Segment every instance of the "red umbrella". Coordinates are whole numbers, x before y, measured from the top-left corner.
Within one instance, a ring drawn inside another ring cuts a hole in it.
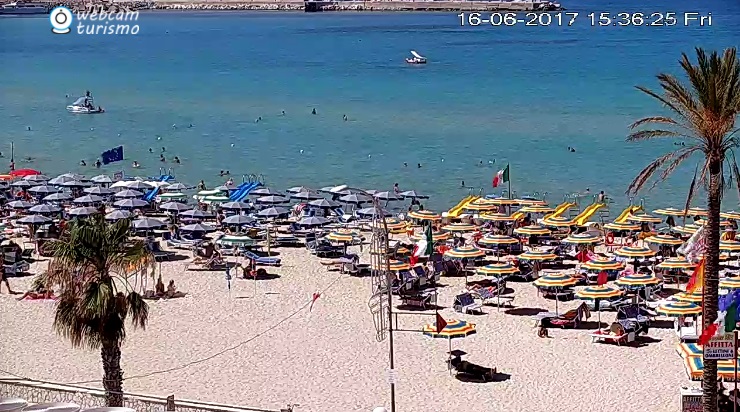
[[[10,172],[10,176],[11,175],[15,177],[22,177],[34,175],[40,175],[41,173],[42,172],[32,169],[17,169],[19,170],[14,170]]]

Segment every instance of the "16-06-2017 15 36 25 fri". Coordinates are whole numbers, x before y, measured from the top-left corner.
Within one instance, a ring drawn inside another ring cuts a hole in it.
[[[528,12],[524,13],[508,12],[462,12],[457,15],[460,26],[479,27],[511,27],[515,26],[534,27],[566,27],[583,24],[593,27],[626,27],[630,26],[639,27],[706,26],[713,26],[712,13],[686,12],[592,12],[586,13],[561,11],[552,13],[544,12]]]

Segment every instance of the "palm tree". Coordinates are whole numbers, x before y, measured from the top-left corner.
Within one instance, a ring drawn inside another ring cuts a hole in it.
[[[104,372],[103,381],[108,406],[123,406],[122,384],[123,374],[120,364],[121,346],[126,336],[125,320],[130,317],[133,327],[145,328],[148,317],[148,306],[141,296],[133,290],[126,277],[131,270],[149,262],[150,256],[143,242],[129,239],[130,220],[121,220],[112,224],[106,222],[100,213],[89,218],[73,221],[61,238],[49,244],[54,256],[44,279],[46,285],[59,285],[60,293],[57,303],[54,324],[56,332],[70,340],[73,346],[100,349]]]
[[[740,143],[735,126],[736,117],[740,109],[740,65],[734,48],[726,49],[721,56],[716,51],[709,54],[700,48],[696,48],[697,64],[692,63],[686,54],[682,54],[680,64],[689,82],[684,83],[674,76],[667,74],[659,74],[660,93],[638,86],[639,90],[659,101],[668,110],[669,114],[643,118],[631,125],[632,132],[626,140],[631,142],[662,138],[680,138],[688,141],[685,145],[656,159],[640,172],[628,188],[628,193],[637,193],[652,177],[657,176],[656,184],[666,179],[677,167],[696,154],[703,155],[702,162],[698,165],[686,201],[687,210],[694,195],[697,183],[703,184],[707,191],[708,220],[706,238],[703,322],[705,328],[717,319],[718,305],[720,218],[720,209],[723,191],[727,184],[740,177],[734,151]],[[703,412],[717,412],[717,361],[704,359],[703,396]],[[655,125],[653,130],[637,130],[647,124]],[[729,177],[725,178],[724,167],[729,168]]]

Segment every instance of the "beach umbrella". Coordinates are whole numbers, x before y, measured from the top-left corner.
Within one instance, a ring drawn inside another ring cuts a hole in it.
[[[144,193],[137,190],[127,189],[129,190],[123,190],[115,194],[114,197],[119,198],[136,198],[141,197],[145,194]]]
[[[250,192],[250,195],[263,196],[285,196],[285,194],[276,190],[272,189],[268,187],[262,187],[255,189]]]
[[[128,181],[124,183],[123,187],[125,187],[129,189],[141,191],[148,191],[154,188],[154,186],[145,182],[137,180],[132,180],[134,181]]]
[[[243,202],[236,201],[234,202],[228,202],[220,204],[219,207],[223,209],[230,210],[248,210],[252,209],[252,206],[247,203]]]
[[[634,246],[625,246],[617,250],[613,253],[618,256],[630,258],[636,258],[656,256],[657,252],[648,248],[644,247]]]
[[[214,215],[210,212],[203,211],[199,209],[189,209],[183,211],[179,213],[179,216],[182,217],[196,219],[204,219],[212,217]],[[255,219],[247,216],[243,217],[248,217],[251,221],[255,221]],[[242,214],[237,216],[243,216]]]
[[[563,243],[576,244],[593,244],[601,242],[601,237],[591,233],[581,233],[579,234],[572,234],[562,240]]]
[[[490,245],[494,246],[503,245],[508,245],[520,243],[518,239],[509,236],[501,235],[487,235],[476,241],[480,245],[486,245],[486,246]]]
[[[29,209],[29,212],[33,213],[44,214],[57,213],[61,211],[63,209],[60,207],[55,205],[45,204],[40,204],[34,206]]]
[[[115,221],[123,219],[130,218],[132,215],[132,213],[128,211],[122,210],[115,210],[105,216],[105,219],[109,221]]]
[[[674,300],[682,302],[699,303],[703,302],[703,289],[698,289],[691,292],[682,292],[678,293],[672,297]]]
[[[691,235],[695,233],[695,232],[701,227],[695,224],[687,224],[683,226],[675,226],[669,229],[672,231],[687,235]]]
[[[576,225],[575,221],[567,218],[557,216],[559,217],[547,217],[542,220],[542,225],[550,227],[568,227]]]
[[[51,223],[53,219],[40,215],[33,214],[35,215],[29,215],[21,218],[16,221],[17,223],[26,224],[31,224],[38,225]]]
[[[446,338],[444,339],[462,338],[467,336],[476,332],[476,325],[463,320],[450,320],[445,322],[446,324],[439,332],[436,323],[428,324],[423,327],[423,331],[424,335],[436,338]]]
[[[91,178],[91,182],[102,184],[108,184],[113,182],[113,181],[109,176],[105,175],[98,175]]]
[[[166,193],[162,193],[157,195],[158,198],[162,201],[179,200],[183,200],[187,198],[187,195],[183,193],[179,192],[168,192]]]
[[[140,230],[147,230],[164,227],[168,224],[163,221],[153,218],[143,217],[133,221],[132,225],[135,229]]]
[[[171,192],[181,191],[190,189],[191,187],[188,186],[182,183],[177,182],[179,183],[176,183],[170,184],[163,188],[164,191]]]
[[[640,288],[648,286],[657,285],[661,281],[653,275],[649,274],[631,274],[618,278],[615,283],[618,285],[629,288]]]
[[[721,279],[719,283],[719,287],[725,289],[740,289],[740,277],[727,277],[722,279]]]
[[[63,192],[59,192],[48,195],[43,198],[42,197],[42,201],[48,202],[57,201],[66,201],[72,199],[72,197],[70,194]]]
[[[113,202],[113,206],[123,209],[129,209],[142,208],[147,206],[148,204],[147,202],[141,199],[124,199]]]
[[[110,188],[121,189],[122,189],[126,188],[129,181],[125,181],[121,180],[122,181],[117,181],[110,186]]]
[[[378,212],[375,208],[371,207],[366,208],[355,210],[355,214],[359,216],[364,216],[368,217],[372,216],[376,216]],[[380,213],[383,217],[391,215],[386,211],[381,209]]]
[[[101,202],[104,200],[102,197],[95,195],[86,195],[74,199],[72,203],[83,204],[92,204]]]
[[[517,257],[519,260],[532,261],[544,261],[557,259],[558,256],[553,253],[535,250],[530,250],[523,253]]]
[[[85,182],[77,180],[68,180],[57,184],[58,186],[67,187],[87,187],[93,185],[89,182]]]
[[[687,210],[687,215],[692,216],[708,216],[708,212],[707,210],[703,208],[695,207],[696,208],[691,208]]]
[[[30,175],[23,177],[23,180],[34,182],[39,182],[41,183],[46,182],[50,180],[50,178],[42,174],[38,174],[36,175]]]
[[[29,188],[28,192],[35,194],[45,195],[53,193],[59,192],[59,189],[53,186],[41,185],[42,186],[37,186]]]
[[[602,285],[598,286],[589,286],[579,290],[576,292],[576,296],[581,299],[586,300],[591,300],[608,299],[620,296],[622,296],[624,292],[622,290],[606,285]]]
[[[339,201],[350,204],[360,204],[365,203],[372,202],[372,197],[362,194],[348,194],[338,198]]]
[[[200,201],[203,203],[208,203],[206,204],[215,203],[226,203],[230,201],[230,199],[228,196],[220,195],[210,195],[203,197]]]
[[[555,211],[556,210],[552,208],[545,205],[528,205],[530,206],[525,206],[520,209],[519,208],[519,212],[528,213],[540,213],[544,214],[547,213],[551,213]]]
[[[451,236],[449,232],[444,232],[438,231],[432,233],[432,238],[434,242],[446,240],[450,238]],[[425,235],[422,231],[421,233],[416,233],[410,236],[410,238],[414,240],[418,240],[425,239]]]
[[[94,207],[77,207],[79,208],[74,208],[68,211],[67,213],[71,216],[81,217],[88,216],[98,213],[98,209]]]
[[[540,277],[534,281],[534,285],[541,288],[561,288],[573,286],[578,283],[578,279],[564,273],[553,273]]]
[[[625,267],[623,263],[611,259],[597,258],[582,264],[581,267],[592,271],[608,271],[619,270]]]
[[[625,232],[633,231],[637,231],[641,229],[640,225],[628,223],[611,222],[613,223],[608,223],[603,226],[605,229],[613,231],[627,231]]]
[[[725,381],[734,381],[736,375],[740,375],[737,369],[737,359],[729,359],[725,360],[717,360],[717,377]],[[684,359],[687,374],[691,380],[699,381],[703,379],[704,364],[702,356],[689,356]]]
[[[410,191],[405,191],[398,194],[404,198],[419,199],[427,199],[430,197],[429,196],[418,193],[417,192],[413,190],[408,190]]]
[[[189,206],[183,203],[179,202],[169,202],[165,203],[162,203],[159,207],[159,209],[176,213],[183,212],[189,210],[191,210],[191,206]]]
[[[42,173],[38,171],[33,169],[18,169],[9,172],[10,175],[16,177],[24,177],[34,175],[39,175]]]
[[[720,217],[724,219],[739,220],[740,220],[740,212],[732,211],[728,212],[724,212],[720,213]]]
[[[451,232],[469,232],[474,231],[478,228],[474,225],[465,223],[452,223],[442,227],[441,230]]]
[[[482,220],[493,221],[513,221],[517,220],[517,218],[506,214],[504,213],[483,213],[478,215],[478,218]]]
[[[380,220],[374,221],[370,224],[374,227],[382,228],[385,227],[388,231],[392,231],[401,230],[406,228],[407,222],[402,222],[395,218],[386,218],[382,221]]]
[[[483,266],[477,268],[475,273],[482,275],[492,275],[497,276],[514,274],[519,272],[519,269],[515,267],[508,263],[494,263]]]
[[[256,203],[265,204],[278,204],[285,203],[289,201],[290,200],[286,198],[281,196],[271,195],[270,196],[266,196],[260,197],[255,200]]]
[[[697,315],[702,313],[702,307],[694,303],[683,301],[673,301],[671,302],[667,302],[660,305],[656,308],[656,312],[661,315],[678,317],[679,316],[684,316]]]
[[[684,242],[682,240],[669,235],[661,234],[649,237],[644,239],[646,242],[666,246],[675,246],[680,245]]]
[[[726,240],[720,242],[720,250],[723,251],[727,251],[731,252],[740,251],[740,241],[732,240]]]
[[[15,201],[7,202],[6,207],[14,209],[28,209],[34,206],[34,203],[22,200],[19,200]]]
[[[406,262],[405,262],[398,260],[389,260],[388,262],[389,270],[392,271],[399,271],[406,270],[410,269],[410,265]],[[372,268],[376,270],[383,270],[386,268],[382,267],[378,267],[374,262]]]
[[[325,199],[320,199],[308,202],[308,206],[316,208],[328,209],[335,208],[340,206],[339,202],[332,201]]]
[[[661,215],[670,216],[683,216],[684,212],[683,210],[679,210],[674,208],[663,208],[655,210],[654,209],[653,213]]]
[[[187,225],[180,227],[181,232],[182,231],[191,232],[199,232],[208,233],[213,232],[217,229],[214,227],[209,225],[198,223],[194,224]]]
[[[292,195],[290,197],[294,199],[309,201],[312,200],[321,199],[321,196],[315,193],[311,192],[300,192]]]
[[[485,256],[485,252],[475,247],[471,246],[461,246],[456,248],[448,250],[444,253],[444,257],[454,259],[473,259],[480,258]]]
[[[249,216],[243,215],[234,215],[228,217],[223,220],[223,223],[229,225],[242,225],[254,223],[256,219]],[[189,212],[185,212],[181,215],[184,215]]]
[[[273,218],[283,216],[290,214],[290,210],[286,208],[282,207],[272,207],[262,210],[256,214],[257,216],[267,218]]]
[[[107,196],[111,195],[115,192],[114,191],[110,189],[98,186],[93,186],[95,187],[91,187],[83,189],[84,192],[88,194],[102,196]]]
[[[381,192],[377,192],[373,195],[376,199],[388,201],[392,201],[401,200],[399,196],[394,193],[387,191],[383,191]]]
[[[345,232],[335,231],[331,232],[324,237],[326,239],[333,242],[345,243],[349,243],[354,241],[358,239],[359,234],[354,232]]]
[[[408,217],[413,219],[427,221],[433,221],[440,220],[441,216],[434,212],[429,210],[419,210],[417,211],[412,211],[407,214]]]
[[[330,222],[330,220],[326,218],[322,217],[313,216],[311,217],[306,217],[298,221],[297,224],[301,226],[319,226],[324,225]]]
[[[631,215],[627,216],[627,220],[632,222],[645,223],[661,223],[662,219],[657,217],[651,216],[647,214],[638,214],[636,215]]]
[[[27,188],[39,185],[41,184],[40,182],[36,182],[24,180],[20,180],[12,183],[8,186],[19,188]]]
[[[524,206],[548,206],[547,202],[543,200],[531,198],[525,198],[521,199],[512,199],[515,200],[517,204]]]
[[[537,235],[547,235],[551,233],[550,229],[537,225],[530,225],[514,229],[514,233],[522,235],[528,235],[526,236]]]
[[[295,186],[297,187],[292,187],[286,190],[287,193],[291,193],[296,194],[294,193],[308,192],[312,192],[313,190],[307,187],[303,186]]]
[[[497,198],[487,199],[488,202],[495,205],[515,205],[519,204],[519,200],[515,199],[511,199],[502,197]]]
[[[499,207],[495,204],[490,202],[486,199],[478,199],[471,202],[464,207],[464,209],[476,211],[490,211],[495,210]]]

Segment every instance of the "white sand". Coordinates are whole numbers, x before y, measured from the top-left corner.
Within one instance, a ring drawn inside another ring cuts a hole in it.
[[[587,330],[550,330],[552,339],[539,339],[530,316],[516,316],[486,306],[484,315],[459,315],[451,309],[453,296],[463,288],[464,278],[444,278],[439,299],[446,319],[462,318],[477,324],[478,334],[453,341],[453,347],[467,351],[467,360],[510,374],[510,380],[497,383],[464,383],[451,376],[446,367],[448,341],[429,338],[419,333],[396,332],[397,411],[582,411],[674,411],[679,409],[679,386],[700,386],[688,381],[675,347],[679,340],[671,330],[651,328],[650,336],[661,341],[637,348],[591,343]],[[265,335],[210,360],[175,371],[123,382],[126,391],[267,408],[280,408],[291,402],[301,404],[295,411],[370,411],[377,406],[388,406],[388,342],[376,343],[373,323],[367,304],[370,294],[369,278],[344,277],[320,297],[310,315],[306,310]],[[191,293],[185,298],[151,303],[150,322],[146,331],[130,331],[123,349],[124,376],[132,376],[183,365],[252,338],[309,301],[313,293],[324,288],[340,275],[329,271],[304,249],[281,249],[284,266],[268,271],[280,275],[278,279],[258,281],[256,297],[253,281],[235,280],[229,297],[223,272],[186,272],[187,260],[164,264],[164,283],[173,278],[179,289]],[[3,289],[0,299],[0,369],[32,378],[66,383],[101,379],[102,369],[98,352],[74,349],[52,330],[54,303],[34,301],[18,302]],[[533,285],[509,282],[516,292],[515,307],[554,309],[554,302],[537,297]],[[400,328],[417,329],[434,320],[433,316],[399,316]],[[11,279],[14,290],[25,290],[32,278]],[[559,305],[561,310],[575,307],[576,301]],[[614,313],[604,313],[601,321],[612,321]]]

